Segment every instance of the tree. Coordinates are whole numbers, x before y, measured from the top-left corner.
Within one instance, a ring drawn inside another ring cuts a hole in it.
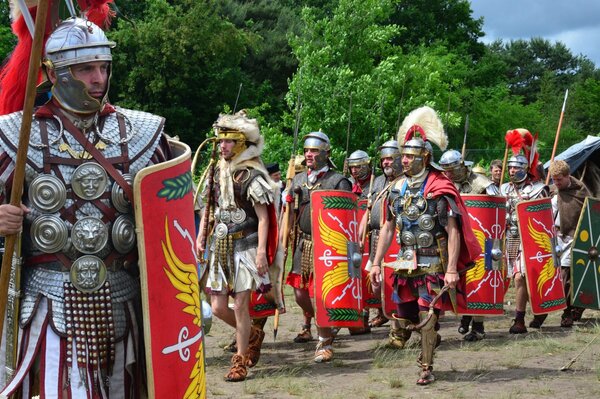
[[[113,56],[113,81],[112,98],[122,105],[158,113],[167,118],[167,131],[194,146],[202,140],[219,113],[223,111],[227,103],[231,108],[235,101],[241,74],[240,65],[251,41],[248,34],[240,31],[230,23],[223,20],[216,14],[213,1],[184,1],[148,0],[149,7],[143,18],[133,24],[120,24],[117,30],[108,33],[119,45]]]
[[[4,60],[9,54],[15,46],[17,41],[15,36],[12,32],[10,24],[10,12],[8,2],[1,2],[0,5],[0,60]]]

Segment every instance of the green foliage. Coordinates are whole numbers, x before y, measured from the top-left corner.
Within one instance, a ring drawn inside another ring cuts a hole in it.
[[[143,18],[134,25],[122,24],[110,36],[120,44],[114,56],[114,90],[117,94],[117,102],[124,106],[142,109],[161,114],[167,118],[166,128],[169,133],[179,135],[183,141],[196,145],[204,138],[203,132],[211,125],[225,104],[234,104],[240,79],[240,65],[250,41],[248,34],[238,30],[230,23],[218,18],[211,1],[185,1],[147,0],[148,9]]]

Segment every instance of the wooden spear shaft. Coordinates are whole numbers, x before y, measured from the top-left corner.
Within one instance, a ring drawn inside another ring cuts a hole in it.
[[[565,93],[565,95],[562,107],[558,125],[554,143],[550,161],[551,163],[554,159],[560,134],[562,124],[566,106],[566,102],[568,97],[568,88]],[[548,173],[546,177],[546,179],[545,184],[548,185],[549,183],[550,178],[550,174]]]
[[[24,183],[25,167],[27,156],[36,92],[36,88],[41,61],[42,49],[49,2],[48,0],[40,0],[37,7],[34,33],[29,63],[28,74],[23,111],[22,122],[19,135],[19,143],[17,151],[11,192],[10,205],[20,207]],[[7,302],[7,297],[13,254],[19,233],[6,236],[4,253],[0,275],[0,337],[3,331]]]

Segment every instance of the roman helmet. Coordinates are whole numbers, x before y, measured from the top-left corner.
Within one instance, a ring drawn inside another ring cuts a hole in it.
[[[309,149],[319,149],[319,154],[315,158],[315,170],[320,169],[327,165],[334,167],[334,165],[329,158],[330,152],[330,141],[327,135],[320,131],[309,133],[303,137],[304,142],[303,146],[304,150]]]
[[[463,160],[462,154],[456,150],[448,150],[442,154],[439,161],[439,165],[441,166],[445,173],[452,181],[457,182],[462,182],[466,180],[469,175],[469,171],[466,164]]]
[[[427,166],[432,165],[431,159],[433,151],[432,143],[437,145],[441,150],[445,150],[447,146],[447,137],[444,131],[442,122],[434,109],[426,106],[414,110],[405,118],[398,131],[398,142],[401,143],[400,150],[402,156],[412,156],[413,158],[407,166],[403,165],[404,173],[409,176],[415,176],[421,174]]]
[[[539,179],[537,168],[539,156],[537,152],[537,133],[534,137],[527,129],[519,128],[507,131],[505,138],[507,145],[511,148],[513,155],[508,159],[507,166],[510,167],[518,168],[518,171],[510,177],[511,182],[516,183],[521,183],[529,176],[535,180]]]
[[[218,140],[234,140],[235,144],[232,151],[233,155],[232,160],[248,149],[250,144],[256,146],[256,154],[251,154],[256,156],[261,154],[264,143],[264,139],[260,134],[259,126],[257,120],[248,118],[246,110],[241,110],[234,114],[220,114],[217,120],[213,125],[214,133]]]
[[[365,151],[361,150],[357,150],[352,153],[347,159],[348,168],[352,171],[351,168],[354,167],[358,167],[358,170],[356,174],[351,174],[354,178],[362,181],[366,180],[371,173],[370,161],[371,161],[370,157]]]
[[[115,42],[109,41],[102,29],[90,21],[76,17],[61,22],[48,38],[44,50],[43,64],[46,69],[55,70],[56,80],[52,87],[53,98],[65,109],[71,112],[83,114],[90,114],[101,111],[107,101],[111,74],[111,68],[109,65],[107,87],[103,97],[100,101],[90,96],[85,84],[81,81],[74,78],[71,72],[71,66],[84,63],[99,61],[112,62],[111,49],[115,47]]]
[[[382,144],[379,148],[380,162],[380,166],[386,176],[397,177],[402,173],[402,166],[399,146],[398,145],[398,141],[394,140],[389,140]],[[388,170],[384,169],[381,160],[388,157],[393,159],[392,165]]]

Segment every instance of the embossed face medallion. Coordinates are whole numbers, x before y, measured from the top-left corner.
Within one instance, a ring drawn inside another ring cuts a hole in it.
[[[45,253],[55,253],[63,249],[67,243],[68,239],[68,229],[66,224],[59,217],[52,215],[45,215],[35,219],[31,225],[30,234],[31,239],[36,248]]]
[[[91,200],[99,198],[106,190],[108,185],[108,176],[106,171],[98,164],[94,162],[87,162],[77,167],[73,174],[72,182],[71,182],[73,190],[77,196],[85,200]]]
[[[133,250],[136,243],[135,225],[131,216],[121,215],[115,221],[112,228],[112,242],[115,249],[122,254],[126,254]]]
[[[85,255],[76,260],[71,267],[70,272],[70,281],[77,289],[83,292],[95,292],[103,285],[106,279],[107,271],[104,262],[98,257],[90,255]]]
[[[66,188],[63,182],[55,176],[46,174],[42,174],[37,176],[29,185],[28,194],[31,204],[37,209],[44,212],[54,213],[63,207],[66,201]]]
[[[98,252],[106,246],[108,239],[108,230],[104,223],[100,219],[93,217],[84,217],[76,222],[72,229],[71,238],[74,247],[79,251],[86,254],[93,254]]]

